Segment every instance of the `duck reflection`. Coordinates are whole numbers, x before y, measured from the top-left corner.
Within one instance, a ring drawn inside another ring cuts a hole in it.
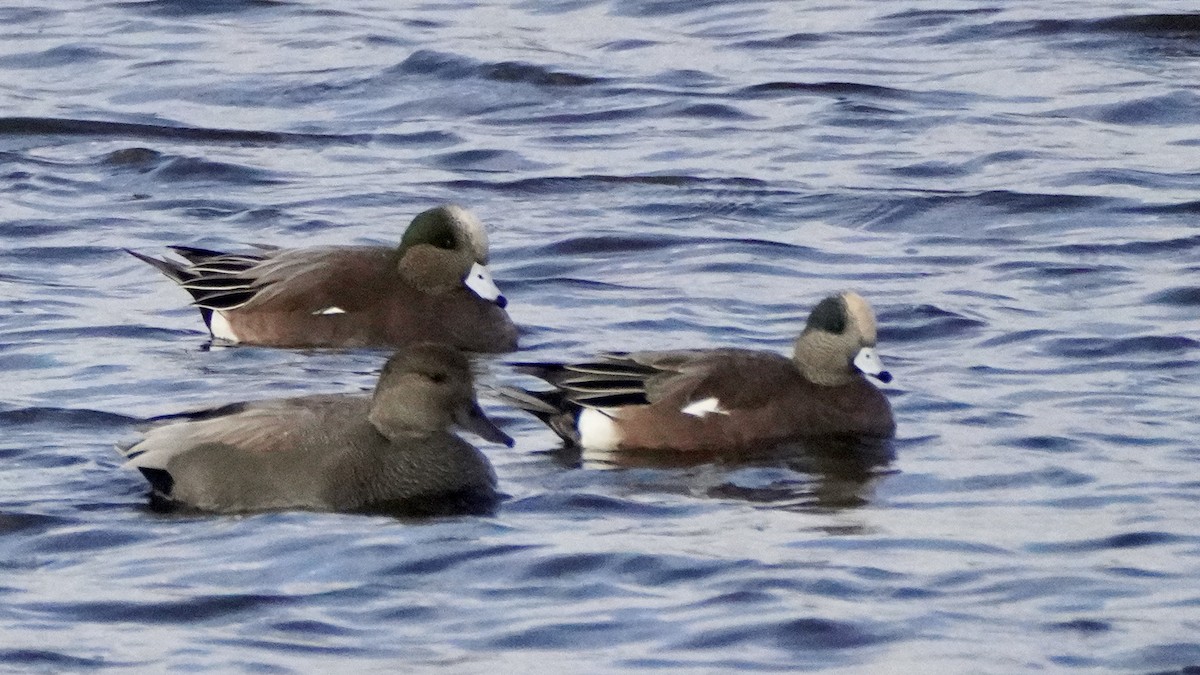
[[[566,468],[680,470],[679,478],[685,485],[661,486],[711,498],[740,500],[786,509],[808,510],[813,508],[850,509],[869,504],[879,481],[891,472],[888,468],[894,457],[894,445],[890,439],[839,436],[808,438],[774,446],[734,450],[680,451],[663,450],[611,451],[585,450],[573,445],[564,445],[549,453]]]

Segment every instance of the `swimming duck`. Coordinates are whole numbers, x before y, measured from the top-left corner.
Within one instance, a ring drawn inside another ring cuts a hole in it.
[[[277,509],[353,510],[376,507],[436,512],[435,504],[471,504],[470,510],[486,509],[496,499],[496,478],[486,457],[448,429],[455,423],[490,441],[512,446],[512,440],[486,417],[476,401],[469,362],[459,351],[446,345],[427,343],[400,350],[386,362],[372,395],[320,395],[232,404],[151,419],[142,440],[118,450],[128,459],[124,466],[138,469],[152,486],[152,502],[161,506],[183,506],[213,512],[241,512]]]
[[[845,292],[822,299],[810,313],[806,326],[795,342],[791,358],[770,352],[731,348],[696,350],[608,353],[582,363],[542,362],[513,364],[519,370],[542,379],[555,388],[542,392],[506,387],[502,392],[509,401],[538,417],[570,445],[597,450],[657,449],[677,451],[749,448],[822,435],[854,435],[889,439],[896,427],[887,397],[866,376],[888,383],[892,377],[884,368],[876,350],[877,330],[873,312],[867,301],[855,292]]]
[[[505,309],[507,302],[488,272],[488,238],[481,222],[468,209],[450,204],[426,210],[415,217],[396,248],[377,246],[332,246],[290,249],[263,246],[250,253],[229,253],[185,246],[171,247],[186,263],[127,252],[150,264],[190,292],[212,336],[231,342],[284,347],[330,347],[399,346],[431,340],[478,352],[509,352],[517,349],[517,331]]]

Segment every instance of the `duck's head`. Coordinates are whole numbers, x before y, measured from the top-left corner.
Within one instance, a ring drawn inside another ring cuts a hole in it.
[[[512,446],[513,440],[496,426],[482,411],[475,396],[474,383],[469,360],[456,348],[443,344],[423,343],[402,350],[393,355],[384,365],[373,396],[369,420],[380,433],[392,439],[404,436],[421,436],[445,431],[455,423],[489,441]]]
[[[453,204],[446,204],[422,212],[415,217],[404,234],[397,250],[400,274],[410,283],[426,292],[437,293],[464,287],[485,300],[493,302],[502,308],[508,303],[494,282],[487,266],[489,250],[487,234],[481,221],[466,208]]]
[[[884,369],[876,349],[877,331],[873,310],[867,301],[855,292],[849,291],[827,297],[818,303],[810,314],[805,328],[795,343],[794,360],[797,366],[810,381],[820,385],[835,386],[848,383],[864,375],[874,377],[884,383],[890,382],[893,376]]]

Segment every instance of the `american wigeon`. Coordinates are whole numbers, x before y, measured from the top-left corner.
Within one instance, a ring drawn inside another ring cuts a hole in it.
[[[129,460],[124,466],[139,469],[152,486],[152,502],[160,506],[184,506],[213,512],[240,512],[277,509],[351,510],[373,508],[439,513],[446,506],[472,511],[487,510],[496,498],[494,472],[483,454],[448,429],[454,422],[488,440],[511,446],[512,441],[483,414],[476,400],[468,359],[454,348],[438,344],[421,344],[397,352],[385,363],[373,394],[312,396],[234,404],[151,419],[142,440],[120,450]]]
[[[816,436],[849,435],[889,438],[896,428],[886,396],[863,377],[868,374],[884,382],[892,380],[876,353],[876,325],[871,306],[857,293],[847,292],[825,298],[812,311],[790,359],[776,353],[727,348],[723,349],[606,354],[585,363],[518,363],[517,369],[541,378],[556,388],[545,392],[508,388],[502,391],[511,402],[541,419],[568,443],[595,450],[734,450]]]
[[[517,330],[505,310],[506,302],[487,270],[488,240],[482,223],[469,211],[457,205],[444,205],[419,213],[408,227],[398,247],[355,246],[288,249],[261,247],[251,253],[228,253],[183,246],[170,247],[187,263],[155,258],[128,250],[132,255],[152,265],[191,293],[212,336],[228,341],[282,347],[330,347],[399,346],[424,341],[438,341],[476,352],[509,352],[517,348]]]

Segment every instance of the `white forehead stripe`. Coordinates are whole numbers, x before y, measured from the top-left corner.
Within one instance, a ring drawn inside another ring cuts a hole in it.
[[[486,262],[488,258],[489,244],[487,233],[482,221],[471,211],[457,204],[447,204],[444,208],[449,215],[462,229],[465,233],[475,258]]]
[[[852,323],[856,325],[865,342],[872,344],[877,340],[876,322],[873,311],[865,299],[857,293],[850,291],[841,294]]]
[[[728,411],[721,408],[719,400],[715,397],[709,397],[691,403],[681,409],[682,413],[696,417],[702,418],[710,414],[722,414],[729,415]]]
[[[486,265],[482,265],[478,263],[474,263],[464,280],[465,285],[483,299],[493,301],[500,297],[501,293],[494,281]]]
[[[330,306],[313,312],[313,315],[328,315],[343,314],[347,312],[343,309],[336,306]]]

